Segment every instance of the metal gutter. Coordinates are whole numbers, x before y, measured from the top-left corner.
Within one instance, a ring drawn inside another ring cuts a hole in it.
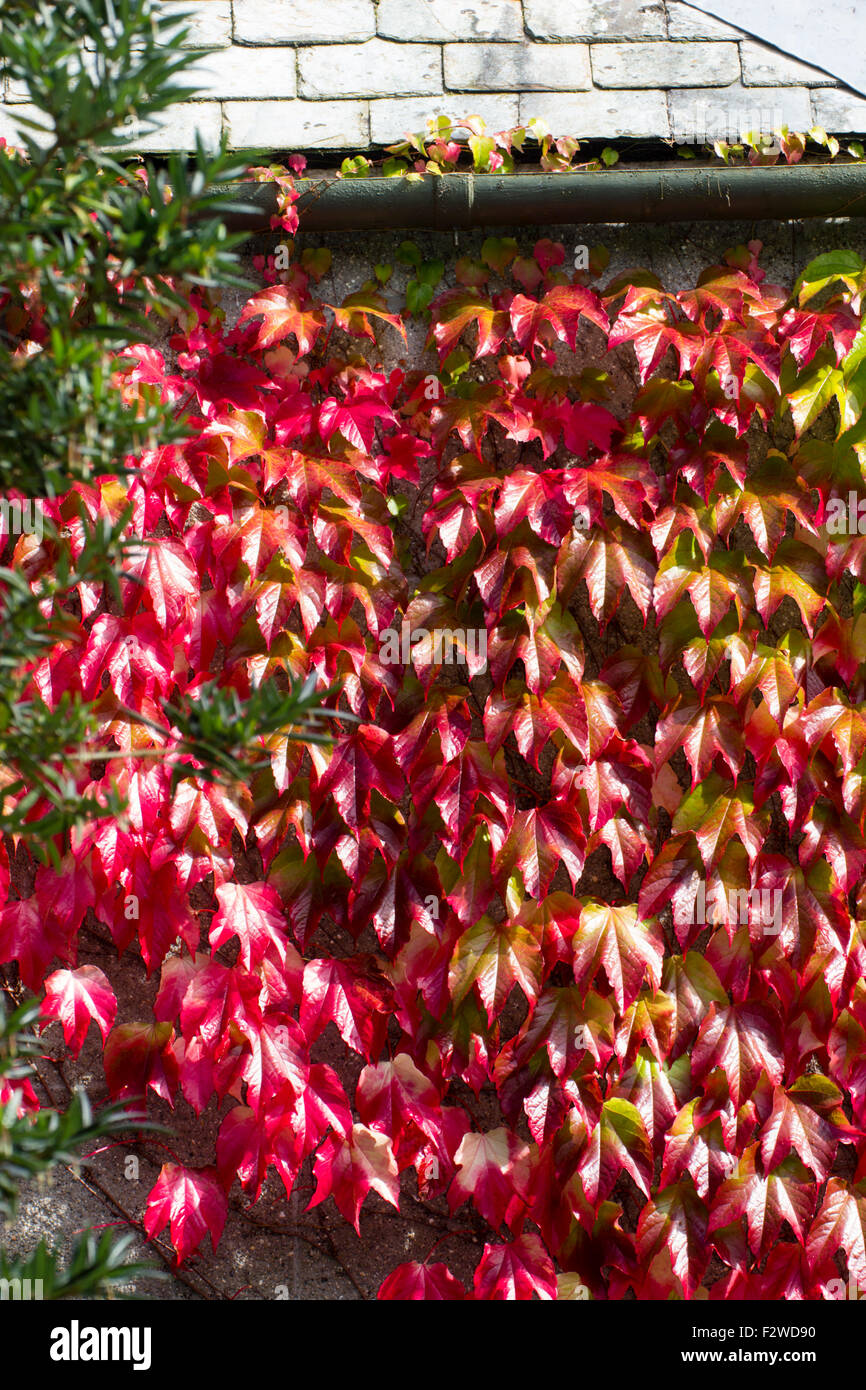
[[[801,164],[788,166],[608,170],[590,173],[519,173],[508,175],[460,173],[424,177],[416,182],[403,177],[341,179],[331,175],[297,181],[302,194],[297,205],[302,229],[311,231],[427,228],[445,230],[478,226],[544,225],[821,218],[866,216],[866,164]],[[222,186],[237,208],[224,219],[232,230],[268,231],[270,215],[276,210],[275,187],[265,184],[235,184]]]

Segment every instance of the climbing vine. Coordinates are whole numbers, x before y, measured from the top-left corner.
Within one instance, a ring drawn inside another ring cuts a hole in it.
[[[64,634],[30,670],[30,697],[53,710],[66,695],[98,700],[102,723],[76,790],[98,801],[119,793],[128,809],[56,836],[57,864],[28,865],[32,892],[18,890],[24,843],[6,835],[0,861],[0,955],[79,1054],[91,1021],[102,1031],[107,1085],[115,1100],[148,1091],[200,1114],[216,1095],[222,1119],[209,1165],[166,1162],[145,1206],[148,1235],[169,1227],[179,1262],[221,1236],[233,1185],[255,1201],[271,1168],[291,1193],[304,1175],[360,1234],[367,1200],[473,1204],[487,1235],[470,1289],[441,1260],[399,1265],[381,1285],[380,1298],[694,1298],[827,1298],[847,1271],[866,1283],[866,935],[863,782],[866,760],[865,264],[847,250],[818,257],[789,288],[766,283],[757,242],[735,248],[678,293],[641,270],[607,283],[601,248],[572,263],[560,242],[491,238],[452,270],[404,242],[409,291],[395,295],[390,265],[334,304],[323,295],[331,254],[296,237],[296,162],[277,173],[283,253],[258,259],[261,282],[232,325],[213,297],[189,286],[170,341],[144,342],[116,359],[116,388],[132,411],[158,400],[185,414],[188,435],[130,458],[131,475],[101,475],[44,504],[51,534],[16,540],[12,563],[32,586],[80,547],[81,516],[117,521],[131,504],[129,561],[118,593],[84,580],[64,603]],[[325,743],[263,730],[247,775],[200,776],[188,740],[206,736],[212,699],[241,699],[311,678],[337,710]],[[152,1013],[121,1018],[110,976],[77,960],[79,932],[98,922],[159,981]],[[361,1065],[343,1074],[321,1058],[325,1033]],[[38,308],[16,328],[23,350],[39,341]],[[427,347],[407,361],[407,328],[421,323]]]

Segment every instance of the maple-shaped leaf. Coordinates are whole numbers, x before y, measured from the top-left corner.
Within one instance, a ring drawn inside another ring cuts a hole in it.
[[[515,437],[514,427],[517,422],[513,408],[497,380],[486,384],[469,383],[463,394],[445,399],[431,409],[431,422],[433,429],[433,444],[438,449],[442,449],[452,432],[456,432],[465,450],[474,450],[480,461],[482,444],[493,420]]]
[[[86,650],[81,654],[80,667],[83,693],[91,699],[100,691],[102,672],[108,670],[110,687],[121,702],[129,704],[141,696],[155,692],[164,696],[169,694],[174,677],[172,650],[152,613],[142,613],[127,621],[107,614],[97,617],[88,635]]]
[[[226,447],[228,463],[234,465],[264,451],[267,429],[263,414],[259,411],[221,411],[213,416],[199,438],[205,447],[210,447],[204,442],[213,439],[222,440]]]
[[[711,369],[717,372],[723,386],[729,381],[742,385],[749,362],[754,363],[775,387],[779,390],[780,349],[772,334],[757,328],[744,328],[738,324],[729,321],[722,324],[704,339],[704,345],[692,369],[693,381],[705,389],[707,374]]]
[[[388,402],[376,391],[357,389],[341,400],[333,396],[327,396],[319,408],[318,425],[321,436],[327,442],[336,430],[355,448],[369,453],[373,443],[377,424],[381,423],[390,424],[396,423],[397,418]]]
[[[333,1133],[328,1136],[316,1154],[315,1165],[316,1191],[307,1208],[312,1209],[332,1194],[339,1210],[360,1236],[359,1213],[366,1196],[371,1189],[399,1210],[399,1182],[397,1164],[389,1137],[362,1124],[355,1124],[348,1139]]]
[[[217,1168],[224,1186],[228,1188],[236,1176],[244,1189],[252,1192],[253,1200],[258,1200],[265,1177],[268,1151],[267,1134],[259,1118],[251,1108],[239,1104],[227,1112],[221,1124],[216,1143]]]
[[[616,693],[601,681],[575,681],[561,669],[545,693],[541,703],[542,710],[565,735],[587,761],[593,761],[603,750],[618,730],[621,708]]]
[[[34,896],[20,901],[8,902],[0,908],[0,964],[16,960],[24,986],[34,992],[40,989],[49,964],[56,955],[69,960],[70,950],[69,937],[53,916],[44,917]]]
[[[660,1062],[669,1055],[672,1042],[675,1011],[673,1002],[664,990],[653,991],[645,985],[636,999],[628,1008],[616,1032],[615,1052],[623,1067],[629,1066],[640,1047],[645,1045]]]
[[[374,1062],[381,1051],[385,1037],[389,1007],[389,990],[384,980],[373,977],[360,957],[345,959],[316,959],[308,962],[304,970],[303,993],[300,1015],[300,1026],[310,1043],[315,1041],[329,1022],[333,1021],[347,1045]]]
[[[572,938],[573,966],[576,984],[585,990],[600,968],[604,970],[620,1012],[624,1011],[634,1000],[646,978],[656,989],[660,982],[664,944],[661,929],[657,923],[640,920],[636,904],[613,905],[588,899],[583,903],[578,930]]]
[[[700,553],[696,537],[690,532],[680,534],[674,545],[661,560],[657,571],[652,603],[659,618],[664,618],[687,592],[696,612],[701,633],[708,638],[733,603],[740,621],[753,602],[751,570],[742,552],[713,552],[706,563]]]
[[[866,863],[866,843],[855,821],[825,801],[820,800],[800,817],[803,838],[798,851],[801,863],[809,867],[822,859],[828,861],[843,893],[847,893],[857,881]]]
[[[622,1075],[616,1085],[615,1096],[630,1102],[640,1115],[649,1141],[655,1153],[659,1150],[661,1141],[668,1132],[678,1112],[680,1103],[686,1091],[690,1078],[687,1058],[681,1058],[670,1067],[650,1054],[646,1047],[641,1046],[635,1055],[631,1066]]]
[[[682,833],[669,836],[655,856],[641,884],[638,903],[641,916],[646,917],[656,915],[668,904],[672,905],[675,929],[682,928],[682,924],[695,922],[696,916],[695,906],[698,892],[703,879],[702,863],[694,835]],[[682,945],[688,934],[681,936],[677,929],[678,938]]]
[[[573,783],[586,791],[593,829],[597,829],[621,808],[627,807],[638,823],[646,821],[650,815],[652,761],[637,743],[614,736],[601,756],[577,770]]]
[[[633,345],[639,368],[640,380],[643,385],[661,362],[670,347],[677,349],[680,360],[680,375],[698,358],[703,339],[692,325],[672,322],[664,302],[669,296],[655,291],[649,287],[632,287],[610,331],[608,340],[610,349],[629,341]]]
[[[287,449],[269,452],[264,467],[264,486],[269,488],[285,482],[289,496],[304,517],[314,514],[327,488],[348,503],[357,506],[361,504],[361,491],[355,471],[341,459],[332,455],[322,457],[308,450]],[[339,417],[331,416],[335,429],[339,428]]]
[[[755,811],[752,785],[741,782],[734,790],[724,778],[713,772],[692,790],[682,803],[673,820],[674,832],[692,831],[695,835],[702,859],[707,869],[712,868],[719,860],[732,837],[737,836],[745,848],[751,863],[755,860],[764,842],[763,826],[766,821],[766,813]]]
[[[709,1232],[723,1228],[745,1215],[750,1249],[756,1259],[762,1259],[777,1242],[783,1222],[787,1222],[797,1239],[803,1244],[814,1207],[815,1188],[803,1178],[803,1170],[792,1160],[768,1170],[765,1175],[757,1171],[755,1160],[757,1145],[751,1145],[743,1152],[732,1175],[721,1185],[712,1203],[709,1222]]]
[[[775,553],[772,565],[755,564],[754,585],[755,606],[766,626],[786,598],[793,599],[800,611],[803,623],[810,637],[814,636],[816,620],[826,606],[825,594],[827,583],[824,565],[819,555],[808,545],[789,537],[780,543]]]
[[[494,353],[499,350],[508,328],[508,315],[504,310],[495,308],[489,299],[472,290],[459,287],[439,296],[430,306],[432,322],[426,345],[436,344],[440,363],[448,357],[467,328],[474,323],[477,327],[477,341],[475,358]]]
[[[482,810],[489,825],[498,818],[500,826],[507,831],[512,812],[504,759],[501,750],[493,759],[483,740],[469,739],[458,755],[442,768],[441,759],[437,758],[435,790],[433,796],[450,838],[446,845],[453,857],[463,858],[465,852],[457,848],[461,841],[465,846],[474,816]],[[416,792],[416,804],[420,810],[424,803],[419,786]]]
[[[162,1166],[158,1180],[149,1195],[143,1221],[148,1239],[154,1239],[166,1225],[170,1224],[171,1239],[180,1265],[196,1250],[206,1234],[210,1234],[214,1251],[220,1241],[228,1210],[227,1198],[215,1168],[192,1169],[176,1163],[167,1163]]]
[[[327,305],[334,313],[337,326],[354,335],[367,337],[376,342],[375,334],[369,321],[370,316],[383,321],[396,328],[406,343],[406,330],[400,317],[389,312],[384,296],[371,286],[348,294],[343,300],[341,306]]]
[[[843,1095],[830,1079],[816,1072],[802,1076],[788,1089],[779,1088],[774,1092],[773,1109],[760,1131],[760,1150],[764,1170],[768,1172],[783,1162],[793,1149],[820,1184],[829,1176],[839,1139],[856,1137],[841,1108]]]
[[[725,697],[714,695],[702,702],[682,696],[658,722],[656,729],[656,766],[660,768],[681,746],[692,770],[692,786],[701,781],[712,769],[715,758],[720,757],[730,769],[735,781],[742,767],[746,749],[740,720],[735,705]]]
[[[603,626],[613,617],[625,593],[629,592],[646,620],[652,603],[655,568],[650,549],[639,533],[614,518],[603,529],[595,529],[585,537],[585,552],[576,571],[563,572],[563,581],[568,584],[578,577],[586,580],[592,612]],[[572,546],[575,555],[582,541],[579,535]]]
[[[200,586],[197,571],[184,545],[179,541],[166,538],[155,540],[143,549],[143,563],[134,555],[129,567],[130,572],[140,576],[154,616],[161,631],[167,633],[182,620],[188,620],[192,617]]]
[[[627,524],[640,529],[644,523],[646,506],[653,507],[658,497],[657,484],[634,455],[623,452],[613,452],[584,465],[575,465],[563,470],[563,483],[569,503],[582,510],[582,522],[588,517],[590,525],[598,524],[602,519],[604,494],[609,495],[617,515]],[[586,525],[578,527],[576,538],[578,542],[585,536]],[[571,538],[567,537],[562,546],[568,547]]]
[[[824,311],[812,311],[796,308],[789,309],[782,317],[778,326],[778,337],[787,343],[799,368],[807,366],[828,337],[832,337],[837,365],[841,366],[850,351],[859,328],[859,323],[849,306],[838,304]]]
[[[194,976],[210,963],[210,955],[206,952],[197,952],[195,957],[170,955],[163,963],[160,973],[160,983],[153,1009],[155,1018],[160,1022],[175,1021],[179,1016],[184,996]]]
[[[56,1019],[62,1023],[65,1040],[75,1056],[79,1055],[91,1021],[95,1021],[105,1041],[114,1023],[117,1011],[116,996],[104,972],[96,967],[88,965],[72,970],[59,970],[45,980],[45,997],[42,1004],[42,1013],[47,1017]]]
[[[596,293],[582,285],[556,285],[548,291],[539,302],[520,294],[515,295],[509,307],[512,331],[521,351],[534,347],[554,335],[574,350],[581,315],[607,333],[609,326],[607,316]]]
[[[836,689],[826,689],[804,707],[801,717],[802,726],[810,748],[820,747],[826,740],[828,748],[831,741],[841,759],[845,773],[850,772],[859,761],[866,749],[866,719],[861,711],[853,706],[843,691]]]
[[[523,927],[507,922],[497,923],[484,916],[468,931],[461,935],[455,949],[449,973],[449,987],[454,1005],[458,1006],[475,985],[487,1012],[489,1024],[500,1014],[515,985],[519,985],[528,1000],[533,1001],[540,991],[541,963],[537,940]]]
[[[659,1181],[662,1187],[676,1181],[686,1173],[690,1175],[700,1196],[706,1200],[712,1197],[719,1186],[736,1165],[736,1156],[727,1150],[715,1096],[696,1097],[686,1103],[677,1114],[665,1137],[664,1159]]]
[[[273,1097],[279,1094],[291,1096],[293,1102],[304,1090],[309,1076],[309,1057],[304,1034],[296,1021],[287,1015],[276,1013],[266,1015],[259,1027],[247,1034],[249,1052],[241,1055],[236,1062],[237,1072],[247,1083],[247,1095],[250,1106],[257,1112],[266,1107]]]
[[[259,317],[263,319],[252,347],[258,351],[272,346],[291,334],[295,335],[300,356],[304,356],[310,352],[318,336],[325,328],[324,315],[316,308],[303,309],[297,294],[290,286],[274,285],[251,297],[244,306],[238,320],[239,326],[253,318]]]
[[[138,848],[125,867],[125,901],[134,912],[132,922],[137,928],[142,953],[149,975],[160,965],[179,935],[192,952],[198,947],[200,931],[198,922],[189,909],[180,886],[176,861],[168,857],[159,865]],[[159,815],[158,804],[154,798],[152,810],[146,814]]]
[[[844,379],[842,371],[836,366],[835,354],[826,347],[816,355],[805,370],[800,374],[796,388],[787,392],[784,398],[790,409],[795,431],[798,436],[810,427],[834,397],[844,399]]]
[[[573,510],[564,494],[561,471],[551,470],[539,473],[526,469],[516,469],[502,482],[494,510],[494,518],[497,536],[501,537],[517,527],[522,520],[527,520],[531,528],[541,539],[558,546],[570,529],[573,519]]]
[[[424,1264],[412,1262],[399,1265],[389,1274],[380,1287],[377,1296],[377,1300],[424,1301],[465,1301],[466,1291],[461,1281],[455,1277],[444,1263]]]
[[[661,1252],[665,1253],[687,1299],[693,1298],[709,1261],[710,1251],[707,1245],[708,1216],[706,1206],[698,1195],[690,1178],[685,1178],[657,1192],[640,1213],[636,1237],[637,1256],[643,1266],[649,1266]]]
[[[152,1023],[135,1023],[114,1027],[105,1044],[103,1057],[106,1079],[112,1097],[126,1096],[143,1097],[148,1086],[171,1105],[179,1077],[178,1062],[172,1046],[174,1031],[170,1022]]]
[[[598,1121],[591,1131],[576,1164],[587,1200],[595,1206],[609,1197],[622,1171],[627,1172],[645,1196],[649,1197],[653,1168],[653,1156],[643,1122],[637,1109],[627,1100],[612,1098],[604,1102]]]
[[[845,1253],[848,1269],[859,1284],[866,1284],[866,1194],[861,1183],[851,1188],[843,1178],[831,1177],[827,1184],[821,1206],[810,1227],[806,1242],[806,1252],[810,1270],[817,1270],[841,1250]]]
[[[405,1166],[404,1159],[410,1163],[419,1149],[419,1142],[411,1136],[413,1130],[438,1148],[443,1142],[439,1095],[434,1085],[415,1065],[407,1053],[401,1052],[392,1060],[365,1067],[362,1071],[356,1089],[355,1104],[362,1123],[393,1137],[398,1165]]]
[[[241,557],[251,576],[256,577],[263,574],[274,557],[283,553],[289,554],[294,562],[302,565],[307,546],[307,531],[304,522],[295,521],[288,508],[279,512],[262,507],[256,502],[243,501],[236,510],[235,542],[239,548]]]
[[[737,642],[730,647],[730,659],[731,689],[738,701],[744,701],[755,688],[761,693],[773,718],[779,722],[791,704],[799,687],[789,655],[786,651],[758,642],[752,650],[746,643]]]
[[[721,1067],[724,1072],[733,1104],[737,1109],[751,1096],[763,1073],[774,1086],[781,1082],[783,1071],[778,1019],[766,1004],[748,1002],[741,1005],[723,1006],[712,1003],[702,1023],[692,1051],[692,1072],[695,1080],[705,1079],[714,1068]]]
[[[255,975],[238,967],[227,967],[214,961],[194,974],[181,1001],[181,1027],[186,1039],[200,1033],[206,1050],[219,1055],[229,1044],[233,1028],[249,1039],[260,1029],[262,1015],[259,1000],[261,980]]]
[[[801,489],[797,484],[792,468],[783,456],[771,450],[761,465],[750,473],[744,487],[740,488],[733,482],[717,490],[720,494],[715,502],[715,511],[719,533],[727,538],[740,516],[746,522],[759,549],[771,562],[785,533],[787,513],[793,513],[801,525],[815,533],[814,524],[803,502]]]
[[[585,860],[584,849],[586,841],[582,824],[564,800],[550,802],[544,806],[516,812],[508,835],[497,848],[494,864],[496,873],[507,880],[515,868],[520,870],[526,890],[534,897],[542,897],[546,893],[559,864],[563,862],[573,887],[582,874]]]
[[[455,1154],[457,1170],[448,1191],[449,1207],[452,1213],[470,1197],[480,1213],[495,1230],[510,1219],[510,1213],[523,1209],[528,1194],[531,1175],[531,1149],[518,1136],[502,1126],[483,1134],[471,1132],[464,1136]]]
[[[546,1048],[551,1068],[556,1077],[563,1078],[574,1071],[582,1056],[589,1052],[601,1069],[612,1054],[614,1011],[608,999],[592,991],[582,1000],[576,986],[546,987],[516,1038],[516,1053],[519,1060],[536,1058],[541,1045]]]
[[[724,1005],[728,1002],[728,996],[713,966],[697,951],[692,950],[683,955],[669,956],[664,963],[663,988],[673,1006],[672,1026],[673,1040],[670,1057],[680,1057],[689,1049],[711,1004]]]
[[[266,1107],[256,1116],[258,1125],[264,1128],[267,1147],[267,1163],[275,1167],[285,1187],[287,1195],[291,1195],[304,1159],[316,1150],[329,1128],[346,1141],[351,1134],[353,1121],[342,1085],[332,1069],[322,1064],[315,1064],[308,1069],[307,1083],[298,1094],[292,1084],[275,1093]]]
[[[239,960],[246,970],[255,971],[267,954],[277,961],[285,959],[288,944],[285,923],[280,907],[280,899],[274,887],[264,883],[239,884],[230,882],[217,888],[215,893],[219,906],[211,922],[209,938],[212,947],[216,950],[236,935],[240,942]]]
[[[488,464],[471,453],[459,455],[443,467],[433,490],[433,503],[424,513],[422,527],[429,547],[432,533],[436,531],[446,549],[446,560],[450,564],[457,554],[463,554],[490,514],[493,499],[501,485],[501,479],[491,472]]]
[[[371,795],[374,789],[393,802],[399,801],[404,792],[405,780],[396,761],[389,736],[384,729],[368,724],[361,724],[335,747],[318,786],[319,797],[331,794],[349,830],[355,830],[364,823],[369,813]]]
[[[553,1262],[540,1237],[535,1232],[525,1232],[508,1244],[486,1245],[474,1276],[474,1295],[476,1300],[491,1301],[531,1300],[534,1296],[543,1301],[554,1300],[557,1296],[557,1282]]]

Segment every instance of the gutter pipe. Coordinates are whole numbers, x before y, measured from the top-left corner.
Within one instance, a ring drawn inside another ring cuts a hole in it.
[[[866,217],[866,164],[800,165],[646,170],[612,170],[587,173],[452,174],[423,176],[416,182],[401,176],[340,179],[326,174],[320,178],[296,180],[302,194],[297,204],[301,229],[309,232],[420,228],[446,230],[476,226],[547,225]],[[235,209],[223,217],[230,230],[267,231],[276,208],[276,192],[271,184],[223,184],[221,191],[230,195]]]

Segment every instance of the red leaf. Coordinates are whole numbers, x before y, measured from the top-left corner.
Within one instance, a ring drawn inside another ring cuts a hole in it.
[[[474,1277],[475,1299],[493,1301],[532,1300],[533,1296],[545,1301],[557,1298],[557,1283],[553,1263],[539,1236],[532,1232],[526,1232],[509,1244],[486,1245]]]
[[[141,1022],[114,1027],[106,1042],[103,1057],[107,1083],[113,1098],[130,1095],[143,1098],[149,1086],[162,1098],[172,1105],[179,1078],[178,1063],[172,1046],[174,1031],[169,1021],[149,1025]]]
[[[294,334],[297,340],[299,355],[304,356],[310,352],[318,336],[326,326],[323,313],[316,309],[302,310],[297,294],[288,286],[274,285],[250,298],[245,305],[238,320],[239,326],[253,318],[261,316],[263,320],[253,346],[256,350],[262,350],[280,341],[290,334]]]
[[[304,988],[299,1024],[311,1044],[330,1022],[334,1022],[347,1045],[367,1057],[370,1062],[375,1061],[382,1049],[387,1025],[388,991],[385,983],[369,975],[361,958],[351,958],[346,960],[318,959],[308,962],[304,971]]]
[[[218,1245],[224,1226],[228,1209],[226,1196],[214,1168],[189,1169],[175,1163],[165,1163],[162,1168],[157,1182],[149,1195],[144,1220],[146,1235],[152,1240],[169,1222],[172,1241],[180,1264],[195,1252],[206,1234],[210,1233],[214,1250]]]
[[[531,1174],[530,1148],[514,1134],[500,1126],[486,1134],[468,1133],[462,1140],[455,1155],[458,1170],[451,1183],[448,1194],[449,1207],[452,1213],[470,1197],[480,1213],[495,1229],[523,1209]]]
[[[444,1263],[429,1265],[413,1262],[397,1266],[381,1285],[377,1296],[379,1300],[463,1301],[467,1296],[462,1282],[454,1276]]]
[[[360,1236],[359,1212],[367,1193],[372,1189],[393,1206],[399,1210],[399,1182],[395,1157],[388,1137],[361,1124],[355,1124],[348,1140],[336,1135],[329,1135],[317,1153],[315,1162],[316,1192],[307,1209],[317,1206],[332,1194],[338,1208]]]
[[[240,963],[249,971],[256,970],[267,954],[279,962],[285,962],[289,945],[279,897],[274,888],[266,883],[241,884],[229,883],[216,888],[216,896],[219,906],[211,923],[209,940],[215,950],[236,935],[240,941]]]
[[[76,1057],[80,1052],[91,1021],[96,1021],[104,1042],[113,1026],[117,1011],[117,1000],[108,980],[101,970],[93,966],[85,966],[72,970],[59,970],[45,980],[45,998],[42,1005],[42,1014],[62,1022],[65,1040]]]

